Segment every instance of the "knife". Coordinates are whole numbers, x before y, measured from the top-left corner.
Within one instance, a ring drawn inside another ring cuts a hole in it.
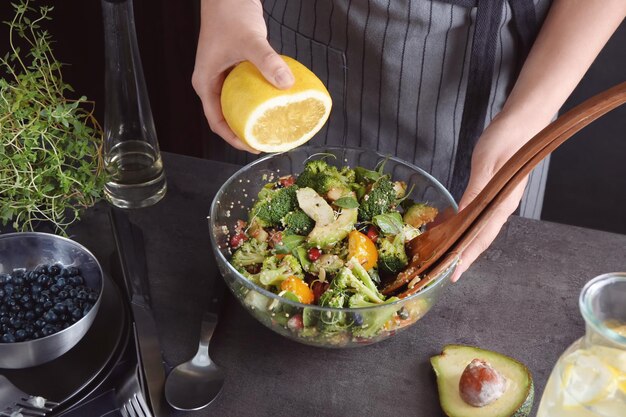
[[[155,417],[165,416],[165,409],[163,401],[164,395],[165,373],[156,325],[152,312],[143,237],[141,230],[130,222],[126,213],[113,207],[110,212],[115,240],[125,283],[135,324],[135,337],[138,359],[142,373],[142,385]]]

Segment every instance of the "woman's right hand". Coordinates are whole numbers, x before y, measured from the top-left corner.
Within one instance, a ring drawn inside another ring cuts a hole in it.
[[[220,98],[223,82],[229,70],[238,63],[247,60],[253,63],[268,81],[278,88],[284,89],[293,86],[294,78],[288,66],[267,41],[267,29],[263,16],[263,11],[260,0],[201,0],[201,26],[192,81],[192,85],[202,102],[205,115],[212,131],[220,136],[235,148],[255,153],[259,153],[247,145],[232,132],[225,120],[222,113]]]

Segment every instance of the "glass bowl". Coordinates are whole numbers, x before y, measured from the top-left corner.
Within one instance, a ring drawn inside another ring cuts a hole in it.
[[[281,335],[301,343],[322,347],[339,348],[367,345],[386,339],[414,324],[429,311],[442,294],[456,265],[443,273],[421,291],[411,296],[392,303],[364,308],[334,308],[303,304],[280,296],[258,286],[244,277],[229,263],[230,253],[228,242],[238,220],[247,220],[249,210],[263,185],[284,175],[300,173],[306,161],[318,157],[324,157],[328,163],[338,166],[362,167],[373,169],[385,159],[384,172],[391,174],[393,180],[406,181],[408,190],[413,189],[410,197],[417,202],[424,202],[437,208],[440,213],[458,209],[453,197],[438,181],[422,169],[394,157],[390,157],[365,149],[329,147],[300,147],[288,152],[266,156],[242,168],[226,181],[217,193],[211,205],[209,220],[212,247],[220,271],[231,291],[249,313],[270,329]],[[370,323],[385,323],[381,326],[371,326]],[[325,156],[331,153],[335,158]]]

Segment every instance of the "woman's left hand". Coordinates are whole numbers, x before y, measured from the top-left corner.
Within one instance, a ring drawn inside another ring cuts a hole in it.
[[[532,135],[522,129],[517,129],[503,118],[495,118],[483,133],[473,151],[469,183],[459,204],[460,211],[466,207],[480,192],[494,175],[508,160]],[[453,282],[457,281],[463,272],[465,272],[478,256],[488,248],[510,216],[517,208],[522,198],[527,180],[526,178],[500,206],[496,208],[490,221],[461,255],[461,260],[452,277]]]

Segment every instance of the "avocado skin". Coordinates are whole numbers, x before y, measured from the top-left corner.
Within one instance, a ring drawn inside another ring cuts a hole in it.
[[[431,358],[431,363],[437,377],[441,408],[448,417],[464,417],[447,408],[442,398],[439,381],[442,376],[435,365],[435,361],[442,356],[445,356],[446,349],[465,348],[487,352],[501,356],[513,362],[519,363],[527,372],[530,384],[529,384],[525,399],[510,416],[511,417],[528,417],[531,412],[534,400],[534,381],[530,372],[524,364],[506,355],[493,351],[468,345],[456,344],[452,344],[448,345],[445,345],[441,354]],[[489,417],[487,414],[485,417]]]

